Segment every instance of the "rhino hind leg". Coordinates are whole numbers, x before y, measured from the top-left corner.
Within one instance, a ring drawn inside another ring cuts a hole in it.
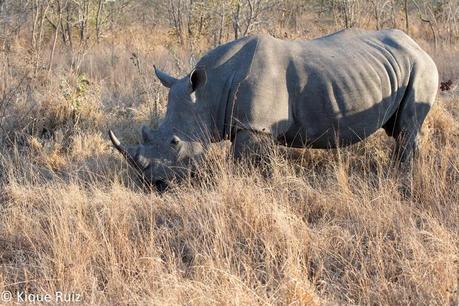
[[[400,133],[396,140],[396,144],[394,152],[394,156],[395,160],[402,163],[406,162],[410,162],[418,155],[419,151],[418,139],[419,139],[418,133],[415,131],[405,132],[407,133]]]
[[[413,72],[414,74],[407,89],[404,97],[396,114],[385,124],[384,128],[388,134],[395,138],[396,144],[394,155],[396,161],[401,162],[410,162],[416,156],[419,151],[418,142],[422,125],[435,100],[437,88],[438,76],[431,73],[427,77],[424,72],[423,74]]]

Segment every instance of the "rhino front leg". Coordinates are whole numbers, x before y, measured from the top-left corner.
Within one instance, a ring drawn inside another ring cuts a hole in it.
[[[263,163],[269,155],[270,149],[272,146],[273,142],[270,135],[249,130],[241,130],[237,132],[233,141],[232,148],[233,155],[237,160],[243,157],[248,158],[258,163]]]

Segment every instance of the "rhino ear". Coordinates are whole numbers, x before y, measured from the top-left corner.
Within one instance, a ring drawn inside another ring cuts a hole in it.
[[[205,69],[202,67],[196,67],[190,74],[190,86],[191,92],[193,92],[204,85],[206,85],[205,84],[207,80],[207,75]]]
[[[177,79],[165,73],[160,70],[155,66],[154,67],[155,73],[158,78],[163,85],[168,88],[170,88],[176,81],[177,83]]]

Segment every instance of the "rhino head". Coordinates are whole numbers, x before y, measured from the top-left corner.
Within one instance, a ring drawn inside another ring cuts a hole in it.
[[[196,68],[188,75],[181,79],[177,79],[161,71],[155,67],[155,72],[161,83],[169,89],[167,110],[164,120],[156,131],[144,126],[141,130],[143,144],[135,145],[126,145],[121,143],[112,131],[108,131],[110,138],[115,148],[128,160],[129,164],[135,168],[146,182],[155,186],[159,191],[163,191],[172,180],[180,180],[189,174],[194,164],[203,154],[210,140],[207,132],[209,125],[208,111],[202,103],[197,103],[201,96],[200,91],[206,82],[206,71],[202,68]]]

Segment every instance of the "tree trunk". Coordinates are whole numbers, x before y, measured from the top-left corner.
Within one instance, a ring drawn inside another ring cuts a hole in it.
[[[60,1],[57,1],[58,9],[58,23],[56,24],[55,31],[52,48],[50,55],[49,63],[48,68],[48,76],[51,74],[53,61],[57,42],[57,38],[59,33],[59,27],[62,26],[62,9]]]
[[[378,5],[376,1],[374,1],[373,4],[374,8],[374,12],[376,21],[376,30],[380,30],[381,27],[380,22],[380,13]]]
[[[240,25],[239,26],[240,18],[240,4],[238,1],[235,14],[233,16],[233,24],[234,34],[234,38],[236,41],[239,37],[239,33]]]
[[[220,25],[218,39],[218,45],[220,45],[222,44],[222,40],[224,28],[225,16],[225,7],[223,4],[222,6],[221,16]]]
[[[71,20],[72,22],[71,14],[70,5],[67,5],[66,9],[67,13],[66,20],[66,31],[68,34],[68,38],[69,44],[71,49],[73,49],[73,46],[71,34],[72,29]]]
[[[103,8],[104,0],[99,0],[98,5],[96,16],[96,38],[97,42],[99,42],[101,33],[101,17],[103,10]]]
[[[406,33],[409,34],[409,19],[408,4],[408,0],[404,0],[404,5],[405,21],[405,25]]]

